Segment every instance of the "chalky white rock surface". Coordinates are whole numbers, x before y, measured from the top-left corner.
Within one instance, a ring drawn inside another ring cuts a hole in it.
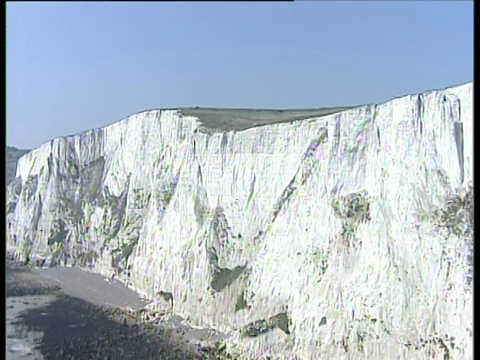
[[[73,136],[55,139],[19,159],[16,180],[9,186],[7,200],[9,204],[7,250],[16,252],[20,259],[42,257],[53,263],[81,265],[109,277],[112,273],[115,264],[119,278],[127,279],[135,290],[153,300],[159,290],[173,295],[174,311],[197,326],[210,326],[229,333],[228,349],[257,359],[269,355],[287,359],[442,359],[446,350],[451,359],[472,359],[473,300],[468,275],[468,239],[454,235],[448,236],[431,221],[431,210],[442,206],[446,194],[473,182],[473,148],[472,82],[458,87],[398,98],[380,105],[362,107],[319,118],[221,133],[202,131],[199,119],[182,116],[180,111],[149,111],[133,115],[122,121]],[[355,233],[355,243],[346,244],[340,237],[342,222],[331,206],[336,198],[364,190],[370,200],[370,221],[361,222]],[[282,313],[290,317],[289,335],[278,328],[253,338],[244,337],[239,330],[252,322]],[[421,346],[419,341],[440,336],[448,351],[438,342]],[[316,139],[319,145],[308,156],[303,156]],[[246,304],[237,306],[242,295]]]

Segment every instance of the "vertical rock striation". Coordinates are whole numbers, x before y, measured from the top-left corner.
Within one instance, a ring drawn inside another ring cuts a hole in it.
[[[169,293],[174,311],[198,326],[211,326],[230,333],[228,350],[257,358],[270,355],[288,359],[351,358],[472,359],[473,303],[471,277],[472,262],[473,144],[472,83],[457,87],[398,98],[380,105],[368,105],[317,118],[221,132],[208,129],[199,119],[173,110],[143,112],[106,127],[49,142],[23,156],[18,163],[17,176],[7,190],[7,249],[25,261],[42,256],[50,266],[77,265],[108,276],[115,274],[151,300],[159,293]]]

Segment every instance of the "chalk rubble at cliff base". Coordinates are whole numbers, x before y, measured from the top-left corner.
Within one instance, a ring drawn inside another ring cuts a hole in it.
[[[244,129],[217,131],[205,127],[199,118],[183,115],[181,110],[145,111],[105,127],[50,141],[19,159],[16,177],[7,190],[7,250],[15,252],[20,260],[41,261],[50,266],[76,265],[108,277],[115,274],[147,299],[160,298],[194,326],[211,327],[230,334],[226,350],[254,358],[270,356],[287,359],[399,358],[406,359],[472,359],[473,302],[472,293],[473,133],[472,82],[457,87],[394,99],[381,105],[364,106],[321,117]]]

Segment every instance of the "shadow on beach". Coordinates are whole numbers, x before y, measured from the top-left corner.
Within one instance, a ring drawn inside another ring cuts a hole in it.
[[[6,274],[6,297],[15,297],[14,302],[19,301],[27,306],[33,297],[41,295],[53,295],[52,300],[40,306],[31,307],[20,313],[12,324],[22,333],[41,331],[43,338],[37,342],[37,348],[46,360],[58,360],[69,359],[74,360],[119,359],[159,360],[176,359],[180,360],[199,359],[216,359],[213,349],[203,348],[186,341],[176,329],[164,329],[140,322],[138,314],[115,308],[95,305],[80,299],[63,294],[55,282],[41,277],[27,268],[7,261]]]
[[[125,312],[118,310],[93,306],[82,300],[64,295],[60,295],[57,299],[43,307],[30,309],[20,315],[21,323],[28,330],[40,330],[43,334],[43,338],[39,348],[45,359],[180,359],[202,359],[201,354],[184,348],[178,344],[174,344],[168,340],[168,334],[158,334],[156,328],[137,324],[135,319]]]

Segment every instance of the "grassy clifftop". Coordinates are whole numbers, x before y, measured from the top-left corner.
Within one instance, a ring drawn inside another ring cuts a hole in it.
[[[219,131],[228,131],[232,130],[241,131],[253,127],[286,122],[291,122],[311,118],[325,116],[350,109],[351,107],[336,107],[316,109],[298,109],[276,110],[246,109],[211,108],[184,108],[179,111],[186,116],[193,116],[198,117],[205,127]]]

